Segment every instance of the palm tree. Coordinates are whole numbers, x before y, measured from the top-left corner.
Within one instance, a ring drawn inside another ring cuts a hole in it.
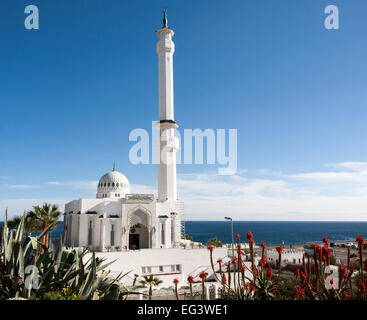
[[[30,232],[35,232],[39,231],[38,224],[31,220],[25,220],[24,223],[24,228],[26,231],[26,237],[28,237]],[[20,215],[13,218],[13,219],[8,221],[8,228],[11,229],[16,229],[20,223],[21,219]]]
[[[8,228],[11,229],[16,229],[20,223],[21,217],[19,216],[14,217],[11,221],[10,219],[7,223],[8,223]]]
[[[33,206],[33,210],[28,211],[25,218],[25,223],[32,226],[33,231],[42,231],[52,224],[53,224],[51,231],[55,229],[60,222],[59,217],[63,214],[59,210],[58,205],[45,203],[41,206],[43,207],[37,206]],[[48,247],[49,239],[49,232],[41,239],[41,243],[47,247]]]
[[[149,287],[149,300],[151,300],[152,296],[152,290],[153,286],[159,286],[159,285],[164,282],[158,278],[153,278],[153,275],[149,275],[151,276],[143,276],[144,280],[141,280],[140,283],[145,287]]]

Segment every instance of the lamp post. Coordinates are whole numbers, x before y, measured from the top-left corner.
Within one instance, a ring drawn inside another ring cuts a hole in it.
[[[230,217],[225,217],[225,219],[230,221],[231,226],[231,230],[232,246],[232,254],[234,258],[234,239],[233,224],[233,219]]]

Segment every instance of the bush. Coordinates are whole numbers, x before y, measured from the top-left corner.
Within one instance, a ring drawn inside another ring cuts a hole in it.
[[[37,294],[32,294],[30,298],[30,300],[79,300],[77,294],[73,292],[70,288],[63,288],[59,290],[50,291],[40,296],[35,295]]]

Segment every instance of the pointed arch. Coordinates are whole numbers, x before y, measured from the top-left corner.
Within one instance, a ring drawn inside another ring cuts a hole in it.
[[[152,215],[150,211],[142,205],[139,205],[128,211],[127,218],[127,228],[129,236],[129,241],[128,245],[130,249],[134,249],[151,248],[152,244],[151,234],[152,224]]]

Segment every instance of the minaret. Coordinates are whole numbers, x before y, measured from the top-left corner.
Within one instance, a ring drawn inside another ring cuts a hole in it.
[[[176,153],[179,148],[178,139],[174,136],[175,129],[179,127],[174,120],[174,108],[173,85],[173,55],[175,50],[175,46],[172,40],[174,33],[172,29],[168,28],[167,23],[167,17],[166,10],[164,10],[163,27],[156,32],[159,38],[157,45],[157,51],[159,62],[159,122],[157,125],[160,131],[160,146],[158,172],[158,199],[160,202],[177,200],[176,175]]]

